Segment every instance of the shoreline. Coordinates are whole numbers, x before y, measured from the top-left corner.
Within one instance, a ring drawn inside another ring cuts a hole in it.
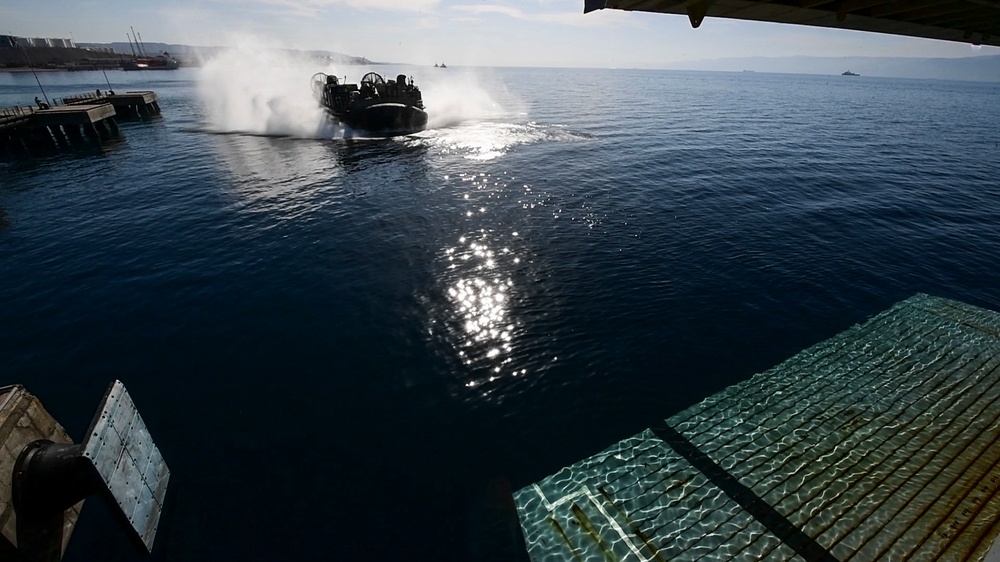
[[[15,73],[29,73],[33,71],[36,72],[77,72],[78,70],[71,70],[67,68],[0,68],[0,72]],[[101,69],[93,69],[97,71]]]
[[[9,73],[13,74],[30,73],[33,71],[37,73],[47,73],[68,72],[72,73],[83,72],[110,71],[141,72],[148,72],[152,71],[161,72],[191,68],[198,68],[190,65],[188,66],[182,66],[176,69],[157,69],[131,70],[125,71],[122,67],[107,68],[103,67],[87,68],[0,68],[0,73]]]

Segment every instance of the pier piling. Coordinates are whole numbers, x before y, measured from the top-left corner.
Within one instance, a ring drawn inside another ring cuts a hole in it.
[[[156,93],[151,91],[130,91],[120,95],[109,90],[64,97],[60,100],[53,100],[52,106],[40,103],[38,107],[22,106],[0,109],[0,155],[14,158],[33,155],[37,153],[101,143],[120,135],[117,119],[146,121],[161,114]]]
[[[107,103],[113,106],[119,118],[132,119],[148,119],[160,114],[156,93],[152,91],[129,91],[122,94],[112,93],[110,90],[106,92],[82,94],[64,97],[61,102],[66,105],[87,105]]]
[[[17,157],[36,153],[81,146],[87,142],[102,142],[120,133],[115,119],[116,113],[114,106],[108,103],[65,105],[42,108],[20,107],[0,110],[0,153],[8,156]]]

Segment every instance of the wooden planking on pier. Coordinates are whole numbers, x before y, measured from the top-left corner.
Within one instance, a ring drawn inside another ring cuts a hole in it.
[[[1000,314],[944,299],[919,294],[857,326],[797,354],[785,362],[721,392],[647,430],[514,493],[529,555],[533,561],[588,560],[650,561],[655,560],[983,560],[1000,530]]]

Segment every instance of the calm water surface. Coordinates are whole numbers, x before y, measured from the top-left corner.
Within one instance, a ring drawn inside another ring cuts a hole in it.
[[[268,91],[219,92],[199,72],[108,74],[117,90],[151,88],[159,93],[163,119],[123,125],[123,138],[98,150],[0,164],[0,383],[25,383],[79,440],[110,380],[124,380],[174,473],[154,560],[471,560],[479,533],[474,521],[500,477],[518,489],[759,371],[919,291],[1000,309],[1000,84],[789,75],[522,69],[406,69],[423,88],[435,128],[409,138],[347,142],[317,122],[299,94]],[[89,502],[66,559],[138,559],[99,502]],[[102,74],[43,74],[50,97],[107,87]],[[31,75],[0,75],[0,105],[29,104],[38,90]],[[308,75],[283,87],[308,90]]]

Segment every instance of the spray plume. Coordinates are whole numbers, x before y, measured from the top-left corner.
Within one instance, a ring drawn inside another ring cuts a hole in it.
[[[205,61],[198,78],[198,94],[207,110],[208,125],[213,131],[316,138],[330,138],[334,133],[334,129],[313,97],[309,82],[310,77],[317,71],[336,73],[334,68],[317,68],[316,62],[251,37],[240,37],[234,43],[235,47],[228,49]]]
[[[480,83],[480,77],[470,70],[450,69],[440,71],[432,68],[391,65],[374,67],[350,66],[339,68],[319,63],[314,59],[253,36],[239,36],[230,43],[236,46],[223,51],[203,62],[198,78],[198,94],[207,111],[208,126],[212,131],[314,138],[331,138],[342,135],[343,129],[330,122],[314,98],[309,80],[317,72],[345,76],[356,82],[366,72],[373,70],[391,78],[398,73],[411,75],[421,90],[429,117],[428,128],[433,129],[453,127],[464,122],[489,120],[511,116]],[[506,89],[501,82],[486,76],[490,89],[504,94],[504,104],[521,105]]]

